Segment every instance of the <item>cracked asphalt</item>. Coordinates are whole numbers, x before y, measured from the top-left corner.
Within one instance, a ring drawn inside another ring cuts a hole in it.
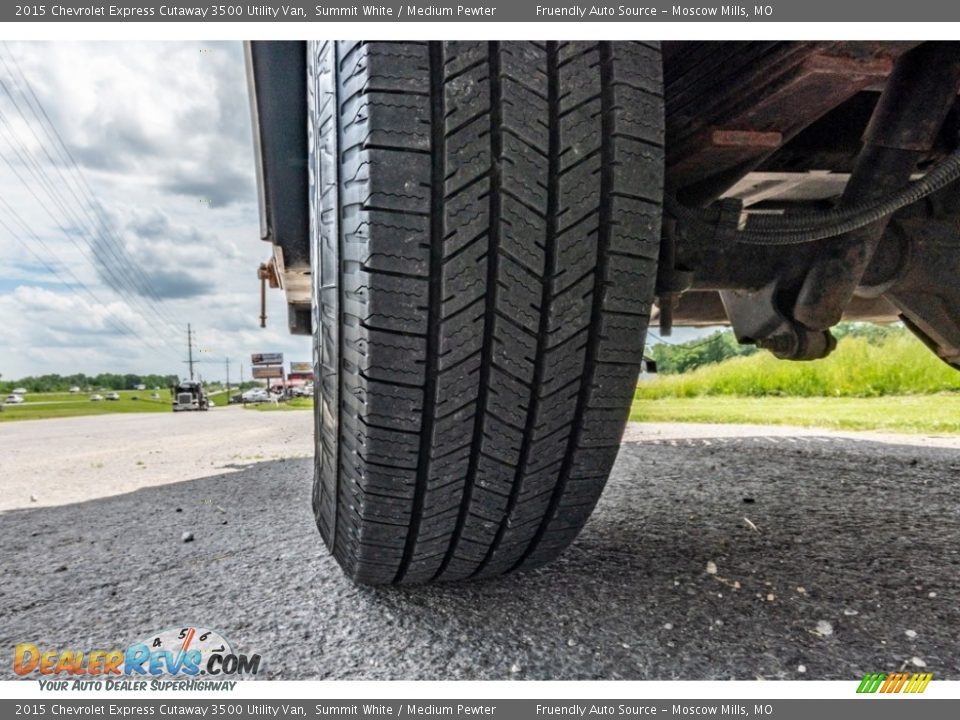
[[[856,679],[869,672],[924,668],[940,680],[960,677],[960,449],[903,438],[802,431],[697,427],[698,432],[665,434],[657,425],[631,426],[607,490],[582,535],[560,561],[538,571],[490,582],[400,589],[359,588],[345,579],[321,543],[310,512],[311,461],[305,458],[239,463],[232,471],[115,494],[92,490],[90,500],[9,510],[0,515],[0,648],[27,641],[50,647],[86,649],[121,647],[158,629],[190,624],[219,629],[239,651],[261,653],[265,679]],[[12,663],[3,662],[0,677],[12,677]]]

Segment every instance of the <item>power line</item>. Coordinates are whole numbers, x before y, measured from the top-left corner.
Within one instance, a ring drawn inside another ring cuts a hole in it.
[[[38,119],[40,126],[60,157],[65,160],[74,177],[74,182],[80,190],[88,198],[89,205],[98,216],[101,227],[111,235],[115,243],[121,250],[126,249],[122,241],[109,223],[99,202],[94,199],[95,192],[90,185],[64,140],[34,91],[33,87],[8,43],[4,42],[5,49],[16,69],[22,83],[29,93],[29,98],[21,92],[32,115]],[[127,266],[139,276],[142,289],[152,296],[157,303],[162,302],[141,268],[127,261]],[[33,124],[28,124],[29,128],[60,176],[64,177],[56,163],[47,150],[47,144],[39,140],[33,130]],[[5,57],[0,57],[12,80],[13,76]],[[12,95],[11,99],[17,107],[18,111],[23,114]]]
[[[23,97],[28,110],[37,123],[31,122],[10,88],[0,77],[0,86],[9,98],[59,177],[81,211],[85,214],[96,234],[88,233],[94,243],[97,236],[102,242],[102,248],[110,255],[122,272],[119,279],[115,273],[110,273],[112,280],[117,283],[119,289],[126,290],[139,300],[163,323],[176,324],[172,317],[159,305],[162,301],[141,268],[130,261],[124,244],[110,224],[99,202],[93,197],[94,193],[65,142],[43,106],[9,46],[5,43],[7,53],[18,71],[21,85],[26,87],[30,97],[19,88],[18,93]],[[67,213],[68,204],[59,195],[44,168],[26,150],[26,155],[32,163],[33,174],[45,185],[46,193]],[[59,168],[60,162],[51,155],[48,148],[51,144],[59,158],[71,171],[69,177]],[[0,54],[0,60],[6,69],[12,84],[14,79],[13,72],[5,57]],[[49,142],[43,142],[34,129],[35,124],[40,126]],[[98,256],[106,270],[112,270],[106,257]],[[70,211],[71,221],[81,226],[87,225],[82,220],[77,223],[77,216]],[[92,243],[90,249],[97,254]]]
[[[39,186],[46,194],[50,201],[65,218],[80,229],[84,229],[84,222],[78,219],[74,212],[57,193],[50,178],[46,174],[44,170],[22,145],[18,147],[18,143],[12,129],[12,125],[4,112],[0,109],[0,126],[3,130],[4,135],[10,140],[10,146],[20,163],[26,167],[32,176],[36,179]],[[83,250],[68,230],[35,191],[32,183],[25,179],[6,155],[2,155],[3,160],[25,188],[43,209],[50,218],[71,241],[78,249]],[[118,276],[111,273],[111,278],[115,281],[122,281],[123,276]],[[98,257],[103,262],[106,267],[105,259]]]
[[[65,202],[63,198],[58,194],[52,181],[36,160],[22,144],[18,142],[13,132],[12,125],[4,112],[0,109],[0,122],[4,134],[10,141],[10,147],[20,162],[36,180],[38,185],[57,208],[61,215],[80,229],[85,231],[85,224]],[[34,184],[28,181],[6,155],[2,153],[2,159],[24,187],[65,235],[78,249],[83,250],[70,232],[34,189]],[[104,270],[108,272],[113,282],[117,283],[118,288],[136,293],[129,284],[124,284],[124,276],[116,272],[109,264],[108,260],[100,255],[88,243],[88,247],[103,264]]]
[[[27,243],[18,235],[16,231],[0,218],[0,224],[23,246],[60,280],[62,284],[69,285],[60,272],[53,267]],[[34,240],[52,257],[54,254],[42,239],[36,233],[32,232],[13,207],[0,196],[0,203],[5,207],[9,217],[23,228],[27,235],[32,235]],[[160,346],[142,338],[140,334],[134,331],[122,320],[106,315],[105,320],[121,333],[127,334],[139,341],[144,342],[151,347],[163,351],[170,352],[170,348],[166,346]],[[63,267],[64,271],[71,276],[75,284],[81,288],[92,300],[95,305],[100,305],[106,308],[109,305],[100,298],[68,267]]]
[[[8,137],[11,147],[21,164],[25,166],[36,179],[39,185],[62,214],[72,223],[80,228],[84,228],[86,224],[57,190],[51,178],[25,145],[17,139],[12,123],[4,112],[0,109],[0,119],[6,127],[4,134]],[[0,87],[11,99],[20,116],[27,124],[35,140],[43,146],[43,142],[33,130],[32,125],[13,98],[12,93],[0,77]],[[81,212],[85,211],[84,203],[76,196],[68,182],[64,182],[63,186],[70,190],[76,200]],[[26,184],[13,165],[7,159],[7,163],[20,180]],[[55,168],[55,162],[44,146],[44,152]],[[32,190],[31,186],[27,185],[28,189],[38,202],[42,202]],[[135,290],[131,285],[125,285],[126,290]],[[56,222],[57,218],[51,217]]]
[[[707,339],[699,343],[693,345],[689,345],[686,343],[679,343],[667,341],[656,334],[648,330],[647,335],[653,337],[658,342],[675,347],[682,347],[686,349],[694,349],[705,346],[710,344],[722,336],[722,332],[715,332]]]
[[[49,264],[46,259],[32,248],[30,244],[23,240],[15,229],[10,227],[4,219],[0,216],[0,225],[64,285],[75,284],[89,296],[95,305],[100,305],[106,308],[107,304],[95,294],[93,290],[77,277],[69,267],[62,268],[72,278],[73,283],[68,282],[57,268]],[[155,350],[170,352],[170,348],[166,346],[158,346],[143,338],[141,334],[133,330],[122,320],[108,314],[104,316],[104,320],[120,333],[126,334],[137,341],[144,342]],[[0,202],[4,207],[10,218],[26,230],[26,235],[32,235],[34,240],[53,258],[54,254],[39,236],[32,232],[11,206],[0,195]]]
[[[25,188],[36,201],[69,241],[82,253],[83,249],[70,231],[59,221],[54,213],[44,201],[36,192],[30,182],[24,178],[16,167],[10,160],[5,153],[0,153],[0,157],[6,164]],[[112,279],[116,282],[118,277],[114,269],[105,263],[104,267]],[[14,147],[13,150],[22,161],[22,156],[18,149]],[[29,228],[28,224],[21,219],[20,224],[25,228]],[[144,319],[156,332],[157,330],[146,317]],[[16,214],[12,207],[9,203],[5,203],[12,213]],[[0,110],[0,121],[5,121],[5,117]],[[47,248],[51,255],[55,257],[55,254]],[[144,310],[141,302],[141,312]],[[43,180],[38,178],[42,184]],[[36,236],[36,233],[29,231]]]
[[[18,136],[10,117],[0,109],[0,127],[21,167],[36,180],[36,185],[25,177],[6,153],[0,153],[3,161],[64,236],[90,261],[76,237],[79,232],[88,250],[100,263],[93,268],[109,279],[106,287],[128,297],[130,310],[136,309],[152,333],[137,332],[108,309],[109,305],[66,265],[61,268],[93,303],[105,307],[103,321],[115,330],[149,347],[171,355],[178,355],[164,338],[174,322],[166,310],[160,307],[161,300],[141,269],[131,262],[125,246],[111,226],[100,203],[93,196],[93,191],[19,65],[8,45],[7,52],[19,72],[21,80],[18,86],[6,57],[0,57],[9,77],[0,77],[0,87],[10,100],[9,108],[23,121],[59,178],[56,182],[27,145]],[[34,249],[34,244],[42,247],[49,259],[57,257],[43,239],[23,220],[10,203],[0,197],[10,221],[19,224],[25,235],[0,218],[0,225],[65,286],[71,286],[60,270]],[[38,124],[49,142],[45,142],[34,129]],[[75,208],[61,189],[67,189],[75,204]],[[24,85],[33,99],[33,106],[23,89]],[[37,189],[47,196],[50,205],[38,194]],[[160,322],[159,329],[150,319],[151,315]],[[73,227],[66,227],[59,218],[66,219]],[[11,87],[24,100],[22,106]],[[47,149],[53,145],[55,157]],[[23,238],[32,237],[33,245]],[[61,168],[62,164],[69,170],[65,173]]]
[[[57,192],[55,184],[36,160],[22,144],[17,141],[12,129],[12,124],[4,113],[0,109],[0,120],[3,124],[3,132],[11,141],[10,146],[19,161],[36,180],[38,186],[46,195],[62,216],[84,233],[92,237],[83,220],[79,218],[62,196]],[[114,267],[110,260],[101,253],[105,251],[122,263],[115,250],[108,245],[102,246],[99,253],[94,245],[88,242],[87,247],[101,263],[104,271],[115,285],[115,289],[138,303],[147,314],[153,313],[162,324],[173,322],[160,315],[152,304],[138,292],[128,279],[129,271]],[[7,156],[3,154],[3,160],[25,188],[52,220],[78,249],[83,250],[74,235],[63,224],[35,190],[33,184],[24,178]]]

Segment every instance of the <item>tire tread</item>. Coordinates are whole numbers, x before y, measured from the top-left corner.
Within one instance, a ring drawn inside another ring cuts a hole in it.
[[[613,462],[639,371],[656,270],[663,157],[663,108],[658,47],[645,44],[596,42],[311,43],[309,46],[315,298],[318,450],[313,506],[321,534],[348,575],[362,583],[416,583],[490,576],[542,566],[572,542],[594,507]]]

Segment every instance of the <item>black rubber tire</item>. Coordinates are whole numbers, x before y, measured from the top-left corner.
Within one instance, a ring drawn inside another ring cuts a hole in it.
[[[663,102],[659,47],[640,43],[405,42],[401,43],[319,42],[309,44],[308,61],[317,384],[317,467],[313,504],[320,532],[347,575],[361,583],[417,583],[496,575],[546,564],[567,547],[584,525],[600,494],[617,453],[636,382],[651,305],[659,244],[663,165]]]

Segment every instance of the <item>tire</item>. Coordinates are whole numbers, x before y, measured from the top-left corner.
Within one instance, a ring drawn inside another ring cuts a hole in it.
[[[391,43],[311,42],[308,53],[316,385],[317,468],[312,503],[321,535],[348,576],[363,584],[418,583],[485,577],[538,567],[556,557],[571,543],[589,517],[615,460],[637,378],[653,294],[660,229],[663,165],[663,105],[659,47],[640,43],[470,42]]]

